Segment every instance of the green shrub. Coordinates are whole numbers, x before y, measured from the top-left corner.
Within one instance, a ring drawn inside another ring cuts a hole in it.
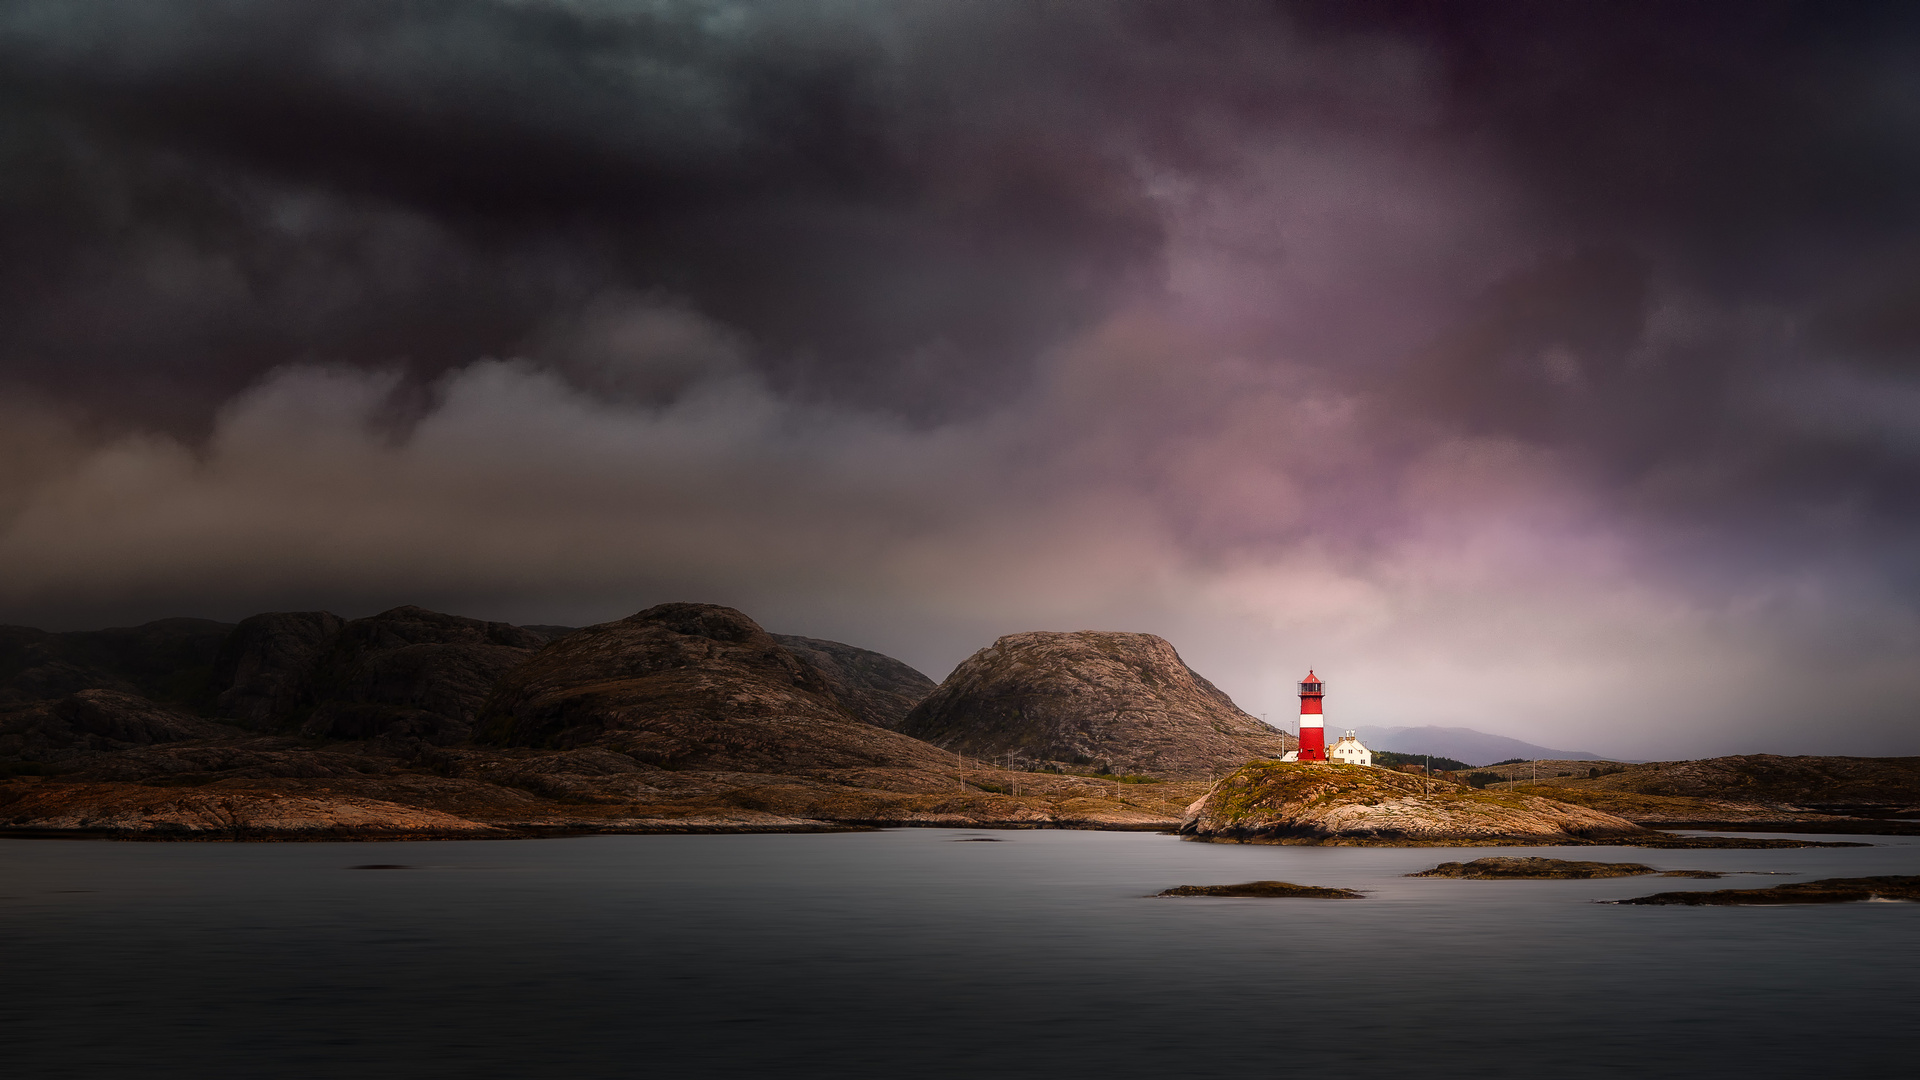
[[[1425,766],[1429,765],[1429,755],[1400,753],[1389,751],[1373,751],[1373,763],[1377,766],[1395,767],[1405,764]],[[1442,756],[1434,755],[1430,757],[1431,767],[1435,772],[1446,771],[1462,771],[1472,767],[1465,762]]]

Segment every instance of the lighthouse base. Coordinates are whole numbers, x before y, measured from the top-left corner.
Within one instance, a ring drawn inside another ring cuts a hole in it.
[[[1298,761],[1326,761],[1327,757],[1324,735],[1324,728],[1317,723],[1306,723],[1304,718],[1298,734]],[[1312,718],[1317,721],[1318,716]]]

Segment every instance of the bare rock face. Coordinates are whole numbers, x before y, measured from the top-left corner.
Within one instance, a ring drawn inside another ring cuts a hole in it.
[[[310,705],[319,668],[346,622],[330,612],[282,612],[254,615],[239,623],[223,644],[214,666],[215,713],[263,730],[277,727],[297,710]]]
[[[1208,795],[1190,807],[1180,833],[1194,838],[1246,842],[1346,845],[1578,844],[1611,841],[1631,843],[1657,835],[1612,814],[1511,792],[1490,792],[1381,769],[1323,763],[1268,762],[1254,762],[1216,785]]]
[[[391,736],[416,738],[443,744],[469,739],[476,716],[498,680],[547,643],[543,635],[508,624],[482,621],[406,606],[343,625],[315,678],[317,704],[300,730],[308,736],[355,739]]]
[[[498,744],[566,748],[594,745],[614,749],[649,765],[779,773],[879,765],[951,769],[951,761],[924,744],[862,722],[841,705],[828,679],[741,612],[715,605],[678,603],[655,606],[626,619],[580,630],[558,641],[504,678],[482,717],[481,740]]]
[[[388,737],[415,738],[442,744],[468,739],[475,716],[499,678],[548,642],[545,633],[406,606],[350,622],[326,612],[272,613],[251,617],[235,628],[215,663],[214,709],[219,714],[264,731],[297,731],[310,737],[352,739]]]
[[[938,684],[924,674],[902,662],[884,654],[836,642],[791,635],[774,635],[776,641],[822,676],[841,705],[857,719],[879,727],[897,729],[911,709],[935,690]]]
[[[81,760],[92,754],[185,741],[230,738],[243,733],[229,726],[211,722],[176,707],[159,704],[138,695],[112,690],[88,689],[55,700],[34,702],[0,709],[0,757],[58,765]]]
[[[157,704],[143,697],[107,690],[86,690],[72,694],[58,703],[52,711],[76,734],[92,736],[111,745],[142,746],[182,741],[228,737],[238,734],[231,727],[207,721],[183,710]]]
[[[1227,696],[1187,666],[1167,641],[1151,634],[1085,631],[1074,633],[1033,632],[1005,636],[963,663],[903,720],[899,730],[937,745],[986,760],[1003,761],[1011,754],[1017,767],[1049,766],[1084,771],[1097,765],[1115,772],[1202,778],[1214,770],[1235,768],[1255,758],[1279,757],[1294,746],[1293,739],[1241,711]]]
[[[86,689],[106,689],[168,701],[190,701],[204,694],[216,656],[233,625],[201,619],[172,618],[128,628],[52,633],[24,627],[0,627],[0,704],[57,699]]]

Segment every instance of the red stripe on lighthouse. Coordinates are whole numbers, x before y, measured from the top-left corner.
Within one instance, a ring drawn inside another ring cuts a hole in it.
[[[1326,761],[1322,699],[1324,694],[1324,684],[1311,669],[1309,675],[1299,683],[1299,694],[1301,702],[1298,761]]]

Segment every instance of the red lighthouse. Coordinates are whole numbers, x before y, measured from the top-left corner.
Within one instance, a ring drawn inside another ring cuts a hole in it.
[[[1326,754],[1322,710],[1324,683],[1310,670],[1308,676],[1299,683],[1300,711],[1297,761],[1326,761]]]

